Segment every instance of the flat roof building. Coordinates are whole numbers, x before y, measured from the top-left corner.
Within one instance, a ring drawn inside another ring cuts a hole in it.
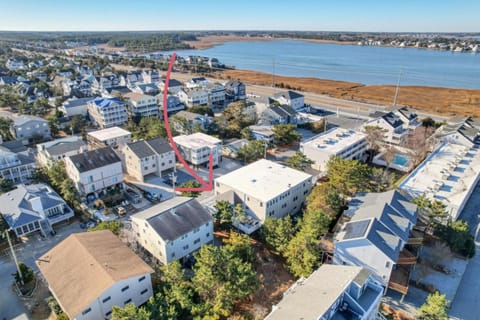
[[[346,159],[363,160],[368,146],[366,139],[366,134],[341,128],[334,128],[301,142],[300,149],[305,155],[313,161],[312,168],[325,172],[328,161],[333,156],[338,156]]]
[[[183,155],[185,160],[196,166],[209,163],[209,155],[212,154],[213,158],[213,166],[217,166],[221,158],[221,151],[222,141],[216,138],[203,133],[198,132],[193,134],[173,137],[174,141]]]
[[[410,198],[415,198],[424,193],[430,200],[438,200],[442,202],[446,205],[446,209],[451,219],[456,220],[459,216],[475,187],[479,179],[480,169],[480,150],[477,146],[469,147],[458,144],[454,144],[446,142],[440,145],[399,185],[399,189],[403,190]]]
[[[215,180],[215,193],[218,198],[228,200],[234,204],[241,203],[258,219],[263,221],[268,217],[277,218],[281,218],[289,214],[293,214],[300,210],[304,202],[312,187],[312,176],[308,174],[265,159],[261,159],[244,167],[231,172]]]
[[[116,149],[130,142],[131,140],[131,133],[128,131],[119,127],[113,127],[94,131],[88,133],[87,138],[88,144],[94,148],[101,148],[109,146]]]

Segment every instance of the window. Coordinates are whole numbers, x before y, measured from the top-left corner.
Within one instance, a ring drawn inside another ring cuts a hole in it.
[[[82,310],[82,315],[84,315],[90,312],[91,310],[91,308],[89,308],[85,309],[83,312]]]
[[[207,238],[210,237],[210,233],[207,233],[206,236]]]
[[[128,285],[124,287],[120,290],[123,292],[124,292],[129,289],[129,286]]]
[[[109,317],[111,315],[112,311],[108,311],[105,315],[107,317]]]
[[[187,250],[189,247],[189,245],[185,245],[184,247],[183,245],[183,250]]]
[[[145,280],[146,277],[144,276],[143,276],[137,280],[140,282],[142,281]]]
[[[390,267],[390,263],[388,260],[386,263],[386,266],[384,267],[389,268]]]
[[[129,299],[125,301],[124,304],[125,305],[131,302],[132,300],[133,299]]]
[[[195,239],[193,243],[196,244],[200,242],[200,238],[197,238],[196,241]]]
[[[102,303],[106,303],[107,301],[111,300],[111,296],[109,296],[105,298],[102,300]]]
[[[147,291],[148,293],[148,289],[145,289],[141,291],[141,293],[142,295],[146,293]]]
[[[175,253],[173,252],[171,255],[172,259],[173,258],[175,257]]]

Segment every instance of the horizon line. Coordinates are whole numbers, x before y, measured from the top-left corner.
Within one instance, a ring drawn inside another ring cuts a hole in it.
[[[336,33],[383,33],[387,34],[404,33],[412,34],[413,33],[436,34],[436,33],[443,34],[480,34],[480,31],[364,31],[342,30],[302,30],[280,29],[160,29],[128,30],[129,29],[121,30],[49,30],[8,30],[0,29],[0,32],[15,33],[29,32],[32,33],[45,33],[49,32],[62,33],[72,32],[77,33],[86,33],[90,32],[94,33],[105,32],[110,33],[133,32],[313,32]]]

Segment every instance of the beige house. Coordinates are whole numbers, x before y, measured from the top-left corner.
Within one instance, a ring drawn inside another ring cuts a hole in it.
[[[109,230],[72,234],[38,259],[36,263],[40,271],[47,282],[50,290],[60,306],[70,319],[87,320],[110,319],[112,307],[117,306],[123,308],[130,303],[138,306],[146,302],[153,294],[151,276],[154,270],[138,257]]]
[[[132,177],[139,181],[144,181],[144,177],[149,174],[154,174],[158,176],[164,175],[166,171],[172,170],[175,166],[175,154],[169,143],[161,138],[155,138],[153,139],[136,141],[136,142],[126,144],[122,151],[125,161],[126,172]]]
[[[265,159],[262,159],[220,177],[215,180],[215,194],[218,199],[226,200],[234,204],[242,204],[248,213],[264,223],[266,218],[282,218],[289,214],[294,214],[300,210],[304,203],[306,197],[310,192],[312,188],[312,176],[305,173]]]

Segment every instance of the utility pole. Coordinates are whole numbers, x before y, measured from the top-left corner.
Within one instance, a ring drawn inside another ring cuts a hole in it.
[[[20,269],[18,261],[9,236],[9,232],[11,229],[5,231],[10,250],[16,266],[18,274],[19,274],[21,284],[24,285],[24,282],[23,275]]]
[[[272,60],[272,87],[275,87],[275,57],[273,57]]]
[[[401,68],[400,71],[398,79],[396,88],[394,98],[393,105],[395,108],[396,104],[399,90],[400,80],[401,82],[401,77],[403,72],[403,68]]]

